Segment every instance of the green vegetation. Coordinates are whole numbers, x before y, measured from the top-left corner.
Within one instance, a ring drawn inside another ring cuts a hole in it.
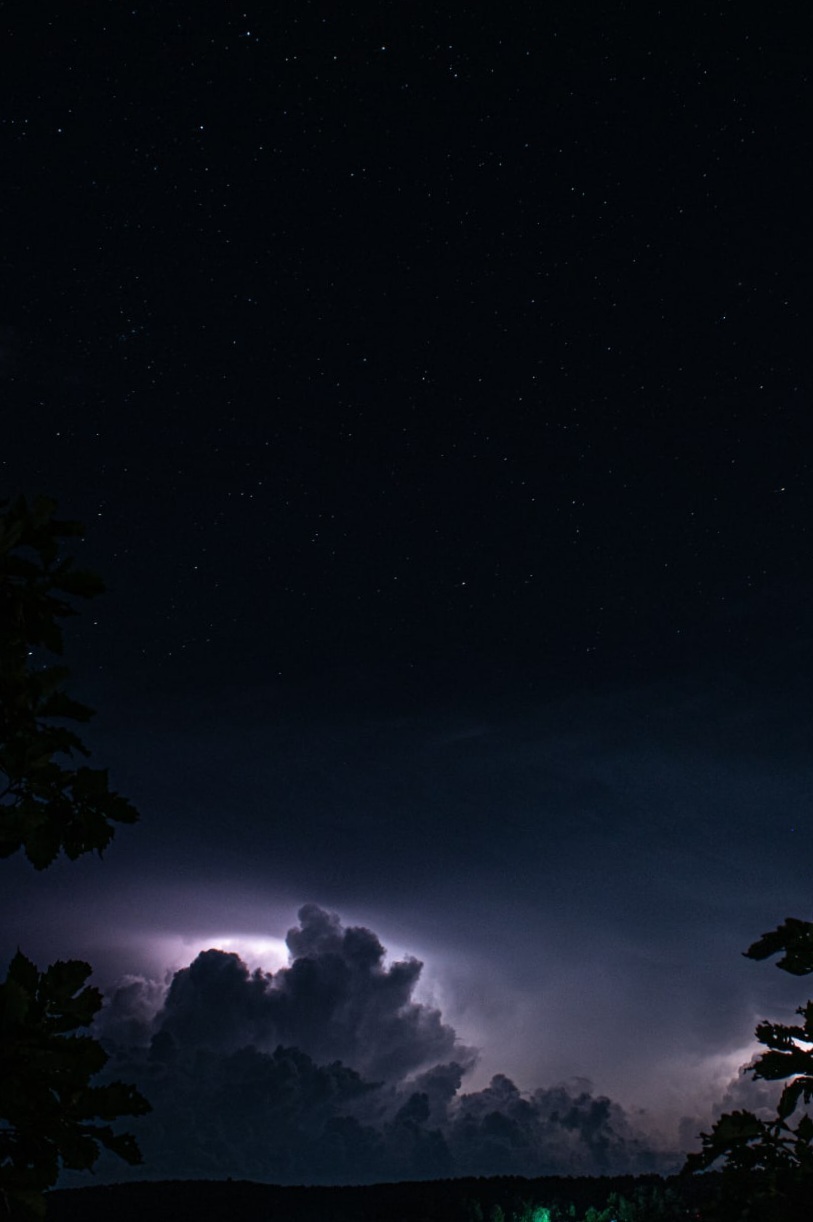
[[[605,1206],[589,1206],[582,1212],[578,1212],[573,1204],[538,1205],[525,1202],[516,1210],[504,1209],[499,1203],[486,1212],[477,1201],[470,1208],[470,1222],[685,1222],[691,1215],[681,1194],[673,1188],[660,1188],[656,1184],[634,1188],[629,1196],[616,1192],[609,1192]]]
[[[39,497],[30,507],[22,496],[0,512],[0,856],[7,857],[21,850],[38,871],[48,867],[63,851],[71,861],[88,852],[102,853],[114,837],[115,823],[132,823],[139,817],[133,805],[109,788],[107,771],[74,764],[74,757],[89,754],[78,735],[65,722],[87,722],[94,711],[69,697],[64,689],[70,671],[41,661],[45,653],[62,655],[63,641],[60,620],[75,613],[70,597],[92,598],[105,588],[95,575],[75,569],[73,559],[60,557],[61,540],[83,536],[80,524],[54,520],[55,501]],[[76,1033],[89,1026],[102,1003],[99,991],[86,985],[91,966],[79,961],[55,962],[42,973],[18,950],[0,987],[0,1194],[8,1217],[45,1214],[44,1191],[55,1184],[60,1168],[91,1169],[104,1146],[130,1163],[141,1161],[135,1140],[94,1121],[146,1113],[150,1106],[133,1087],[118,1083],[95,1087],[91,1081],[109,1059],[99,1043],[89,1035]]]

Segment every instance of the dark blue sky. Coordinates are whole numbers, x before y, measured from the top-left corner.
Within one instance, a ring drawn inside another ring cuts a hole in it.
[[[3,489],[57,496],[62,515],[87,523],[81,559],[104,576],[110,591],[67,627],[75,693],[99,710],[87,741],[143,815],[100,862],[56,866],[40,877],[16,860],[3,866],[4,953],[89,956],[106,986],[125,973],[158,978],[213,943],[279,967],[300,905],[313,902],[426,964],[416,993],[481,1054],[461,1090],[480,1088],[501,1071],[526,1091],[582,1076],[628,1109],[646,1106],[645,1133],[686,1116],[706,1124],[751,1045],[754,1023],[804,1000],[795,984],[739,953],[788,915],[807,917],[811,860],[809,218],[805,71],[797,30],[732,4],[665,15],[645,6],[517,5],[509,16],[381,4],[375,13],[301,2],[226,13],[218,6],[12,10],[1,133],[5,174],[0,353]]]

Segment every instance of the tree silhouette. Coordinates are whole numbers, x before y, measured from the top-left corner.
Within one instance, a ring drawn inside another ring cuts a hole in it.
[[[763,1211],[749,1216],[790,1219],[789,1211],[796,1203],[809,1210],[813,1184],[813,1118],[804,1111],[793,1126],[791,1119],[813,1099],[813,1000],[796,1009],[803,1023],[790,1025],[760,1022],[756,1029],[757,1040],[768,1048],[748,1070],[756,1080],[787,1081],[779,1100],[775,1119],[764,1121],[746,1109],[721,1115],[709,1134],[701,1133],[702,1149],[689,1155],[683,1169],[685,1173],[705,1171],[723,1159],[724,1193],[732,1207],[741,1197]],[[813,973],[813,923],[789,917],[779,927],[758,939],[744,954],[755,961],[782,954],[776,966],[796,976]]]
[[[134,823],[139,814],[127,800],[110,789],[106,770],[74,765],[75,757],[90,755],[78,735],[65,722],[88,722],[94,711],[69,697],[64,688],[70,672],[62,666],[46,664],[46,654],[63,654],[62,618],[76,614],[70,597],[93,598],[105,588],[97,576],[74,568],[74,559],[60,557],[62,539],[83,537],[81,524],[53,519],[56,501],[42,497],[29,504],[23,497],[1,503],[0,519],[0,856],[7,857],[21,850],[38,871],[50,865],[63,850],[72,861],[88,851],[102,854],[115,835],[115,823]],[[99,991],[85,984],[92,968],[82,961],[55,962],[42,973],[18,950],[0,987],[0,1190],[9,1214],[45,1213],[44,1191],[55,1184],[60,1168],[91,1169],[104,1146],[131,1163],[141,1161],[135,1139],[96,1122],[147,1113],[150,1104],[132,1087],[118,1082],[96,1087],[90,1083],[109,1058],[94,1037],[76,1032],[89,1026],[103,1002]]]
[[[107,770],[60,765],[54,756],[90,755],[75,731],[54,721],[88,722],[94,711],[69,697],[63,688],[70,671],[59,665],[37,665],[36,659],[45,651],[59,655],[64,651],[60,619],[77,614],[68,597],[92,598],[105,590],[97,575],[76,569],[72,558],[60,558],[60,539],[83,536],[79,523],[53,520],[55,501],[39,497],[30,508],[21,496],[0,517],[0,856],[8,857],[21,848],[37,870],[50,865],[62,849],[71,860],[89,851],[103,852],[114,836],[116,822],[135,823],[139,814],[128,801],[109,789]]]

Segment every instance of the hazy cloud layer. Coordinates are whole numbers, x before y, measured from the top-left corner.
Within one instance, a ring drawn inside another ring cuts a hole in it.
[[[113,1054],[110,1072],[136,1080],[153,1104],[154,1113],[136,1126],[147,1162],[134,1173],[152,1178],[237,1176],[282,1182],[351,1182],[473,1174],[591,1174],[674,1169],[681,1155],[652,1145],[618,1104],[594,1093],[586,1080],[525,1093],[500,1073],[482,1090],[461,1094],[465,1076],[476,1060],[474,1050],[462,1046],[438,1010],[412,1000],[422,967],[415,958],[384,965],[385,951],[376,935],[365,927],[343,927],[338,917],[310,903],[299,910],[300,925],[287,934],[292,963],[274,974],[250,970],[236,954],[210,949],[174,975],[166,989],[130,978],[109,998],[99,1028]],[[102,1177],[121,1178],[124,1169],[107,1162]]]

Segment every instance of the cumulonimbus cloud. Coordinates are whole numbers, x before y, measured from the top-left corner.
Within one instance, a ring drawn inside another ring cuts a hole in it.
[[[476,1062],[476,1051],[461,1044],[438,1010],[412,999],[423,965],[411,957],[385,965],[385,950],[375,933],[363,927],[343,927],[338,916],[310,903],[299,910],[299,923],[286,937],[292,963],[274,974],[248,968],[238,955],[214,949],[202,952],[157,995],[154,985],[130,978],[108,998],[99,1031],[111,1054],[110,1073],[135,1080],[153,1104],[153,1113],[135,1124],[146,1162],[133,1173],[147,1178],[236,1176],[281,1183],[340,1183],[472,1175],[608,1174],[674,1170],[681,1156],[657,1148],[634,1126],[622,1107],[580,1082],[525,1093],[499,1073],[482,1091],[460,1093],[466,1074]],[[121,1166],[103,1165],[100,1177],[122,1178]]]

